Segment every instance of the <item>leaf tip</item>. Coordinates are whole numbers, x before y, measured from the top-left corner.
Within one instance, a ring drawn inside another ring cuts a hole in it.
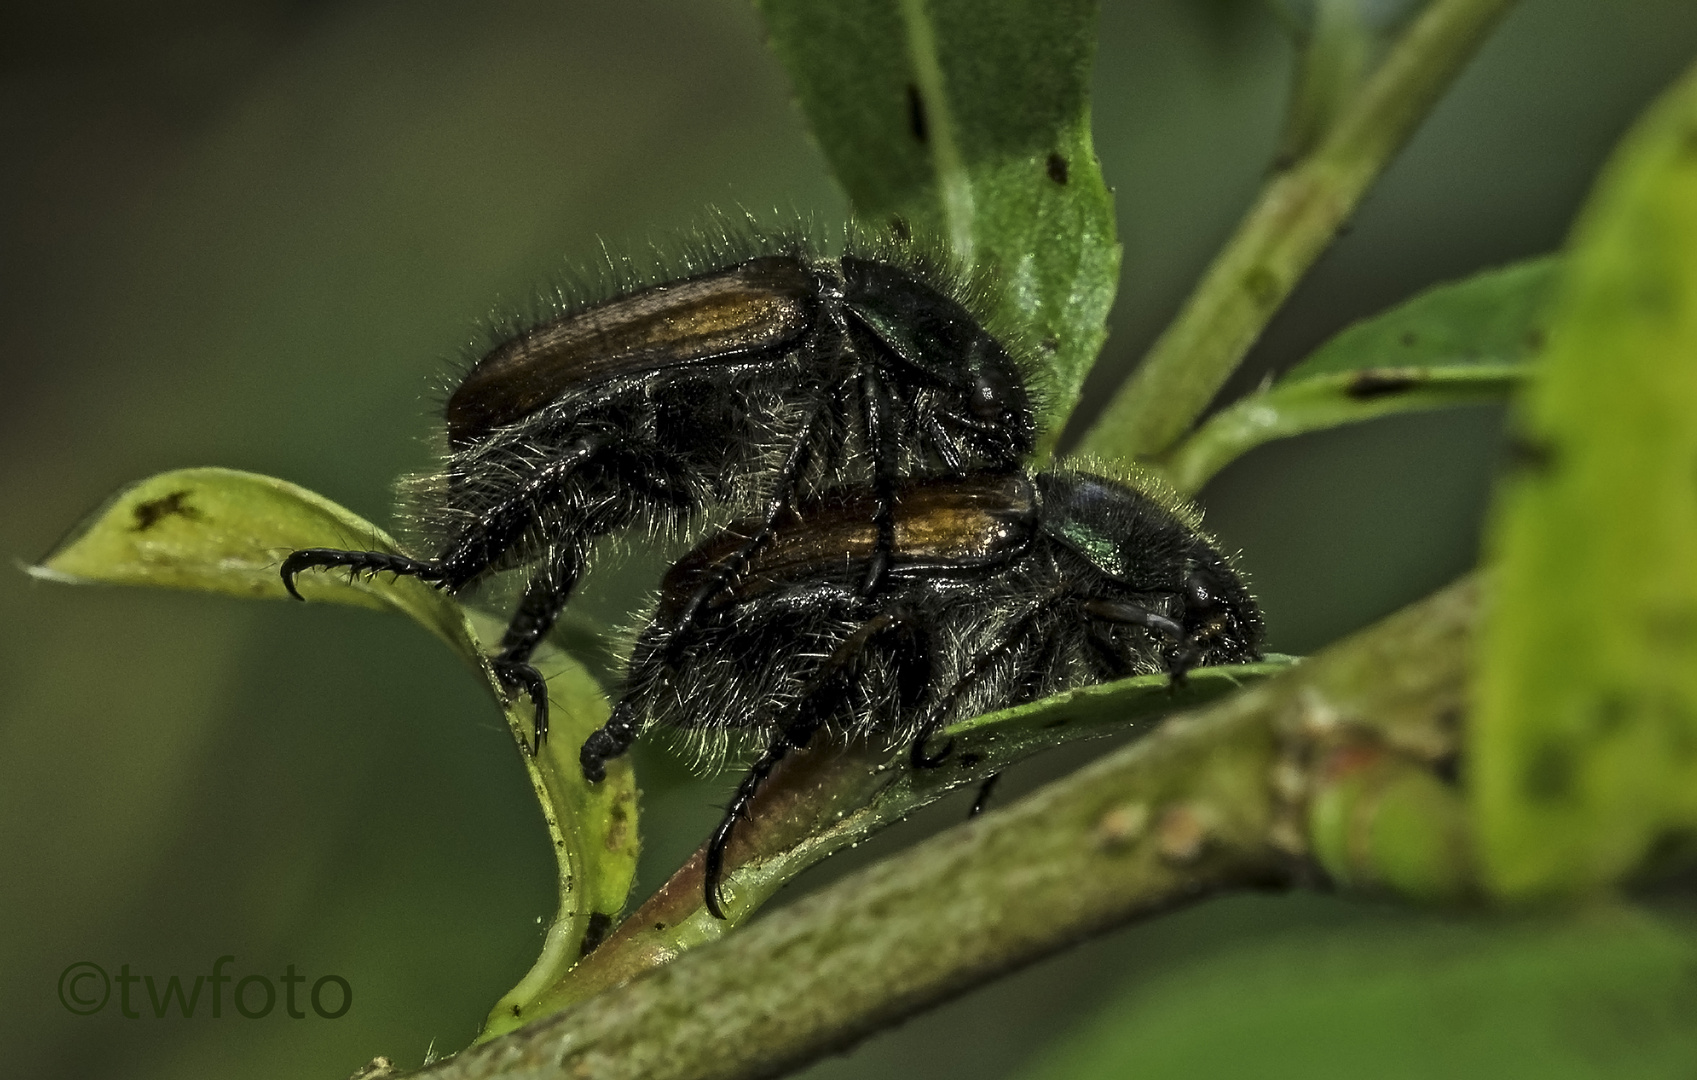
[[[52,556],[40,564],[28,564],[18,560],[14,563],[22,572],[37,580],[54,582],[64,584],[88,584],[89,579],[58,569],[51,565]]]

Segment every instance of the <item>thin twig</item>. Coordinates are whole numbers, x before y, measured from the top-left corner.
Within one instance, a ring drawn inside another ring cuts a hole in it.
[[[1514,0],[1433,0],[1407,30],[1326,137],[1312,153],[1270,179],[1229,242],[1214,261],[1174,321],[1152,347],[1133,378],[1118,391],[1081,445],[1080,452],[1103,457],[1147,457],[1166,449],[1192,425],[1248,351],[1271,318],[1460,71]]]

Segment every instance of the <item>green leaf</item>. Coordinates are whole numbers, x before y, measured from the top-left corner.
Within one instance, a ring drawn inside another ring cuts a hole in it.
[[[1327,375],[1383,368],[1455,368],[1509,366],[1526,362],[1540,349],[1546,332],[1548,300],[1560,269],[1559,257],[1546,256],[1475,274],[1465,279],[1432,287],[1387,311],[1346,328],[1282,376],[1285,383]]]
[[[287,553],[303,547],[339,547],[394,552],[398,549],[382,530],[329,500],[280,479],[227,469],[199,468],[163,473],[124,488],[87,519],[30,573],[46,580],[159,586],[261,598],[287,598],[277,570]],[[586,736],[607,719],[608,703],[588,670],[553,645],[543,645],[532,658],[549,682],[552,734],[539,757],[523,756],[559,862],[560,910],[534,970],[496,1009],[510,1017],[513,999],[553,984],[576,960],[592,917],[614,918],[622,908],[634,874],[638,847],[635,782],[627,760],[610,763],[606,780],[592,787],[584,782],[576,755]],[[504,711],[519,746],[529,743],[530,718],[510,701],[485,658],[480,638],[462,607],[447,594],[413,578],[309,571],[298,578],[297,586],[307,599],[397,610],[425,626],[481,674]]]
[[[1124,991],[1021,1074],[1029,1080],[1104,1080],[1252,1076],[1266,1080],[1354,1077],[1538,1078],[1654,1078],[1686,1076],[1697,1053],[1697,986],[1690,974],[1697,962],[1697,930],[1688,913],[1609,908],[1558,919],[1463,918],[1366,906],[1284,901],[1285,910],[1319,909],[1303,922],[1251,936],[1241,924],[1265,924],[1265,906],[1204,909],[1163,923],[1168,939],[1179,935],[1184,963],[1171,960],[1172,947],[1148,950]]]
[[[1487,882],[1501,895],[1515,897],[1594,888],[1618,880],[1671,840],[1697,829],[1697,68],[1691,69],[1635,126],[1609,161],[1575,229],[1540,369],[1515,415],[1519,468],[1500,485],[1489,546],[1498,564],[1492,612],[1483,635],[1476,713],[1469,728],[1471,797]]]
[[[612,695],[620,689],[624,674],[624,661],[613,641],[617,634],[616,630],[590,617],[569,609],[560,616],[548,637],[549,643],[573,658],[595,678],[605,694]]]
[[[283,559],[295,549],[318,546],[397,552],[394,541],[379,528],[321,496],[276,478],[223,468],[194,468],[161,473],[122,489],[86,519],[29,573],[39,578],[70,582],[95,582],[197,590],[251,598],[287,599],[278,571]],[[307,599],[401,611],[431,631],[475,667],[482,657],[458,605],[447,595],[418,579],[311,573],[300,576],[299,588]]]
[[[800,104],[858,216],[870,225],[940,237],[962,262],[988,272],[999,287],[1001,316],[1043,362],[1043,447],[1050,448],[1076,401],[1082,381],[1100,350],[1118,276],[1119,258],[1112,204],[1090,141],[1089,89],[1097,6],[1094,0],[1059,0],[1044,4],[999,0],[757,0],[777,54],[790,74]]]
[[[628,756],[608,763],[606,779],[592,786],[583,780],[578,753],[589,735],[605,722],[611,709],[599,683],[589,670],[550,642],[541,645],[531,659],[549,682],[550,736],[539,758],[525,756],[558,860],[561,904],[545,936],[542,952],[526,976],[494,1005],[478,1038],[481,1042],[516,1028],[533,1014],[528,1008],[583,958],[586,944],[592,948],[618,920],[634,880],[640,848],[636,783]],[[504,623],[480,617],[479,624],[487,636],[498,636]]]
[[[1546,256],[1429,289],[1395,308],[1346,328],[1276,382],[1220,411],[1160,461],[1169,480],[1182,492],[1195,492],[1228,463],[1257,446],[1273,440],[1393,414],[1505,399],[1524,377],[1545,336],[1548,301],[1561,265],[1555,257]]]

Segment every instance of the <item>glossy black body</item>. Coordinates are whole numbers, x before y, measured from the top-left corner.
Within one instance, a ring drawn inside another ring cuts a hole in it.
[[[1014,471],[1034,445],[1033,412],[1020,367],[968,306],[969,291],[910,252],[896,248],[851,249],[837,259],[816,256],[795,243],[591,304],[571,305],[499,343],[466,373],[445,404],[448,450],[442,473],[414,485],[414,517],[437,547],[430,560],[325,548],[295,552],[283,564],[284,582],[314,566],[415,574],[456,592],[495,570],[528,567],[528,585],[494,663],[509,684],[529,691],[537,707],[537,742],[546,734],[546,693],[527,657],[566,604],[598,537],[636,524],[664,531],[686,525],[707,508],[724,505],[775,522],[795,498],[855,486],[873,493],[881,550],[862,566],[864,591],[874,591],[890,547],[890,491],[903,479]],[[722,569],[730,573],[765,541],[759,526]]]
[[[717,914],[716,874],[735,821],[778,758],[805,746],[822,727],[843,738],[874,737],[912,745],[915,764],[926,764],[925,739],[956,720],[1114,678],[1259,659],[1264,631],[1258,608],[1236,572],[1185,513],[1124,484],[1083,473],[1055,472],[1031,476],[1019,473],[906,483],[896,490],[893,541],[884,585],[871,595],[859,586],[877,546],[874,499],[868,493],[847,493],[809,503],[779,522],[768,542],[728,578],[719,572],[762,523],[742,522],[698,546],[666,575],[656,615],[636,643],[624,692],[607,725],[588,740],[581,754],[585,773],[592,779],[643,730],[664,727],[697,731],[707,739],[744,729],[767,746],[726,815],[709,853],[709,902]],[[706,581],[720,584],[687,622],[680,618]]]

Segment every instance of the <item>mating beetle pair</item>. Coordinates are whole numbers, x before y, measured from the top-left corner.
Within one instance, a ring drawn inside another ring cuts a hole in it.
[[[685,277],[591,302],[563,303],[548,317],[500,342],[467,372],[446,403],[449,449],[442,474],[419,486],[417,518],[440,542],[433,560],[325,548],[296,551],[282,565],[284,584],[313,566],[414,575],[456,592],[494,571],[527,565],[529,581],[493,662],[499,676],[534,702],[536,745],[547,737],[547,688],[528,658],[561,613],[599,537],[634,524],[683,528],[720,506],[753,511],[688,552],[665,577],[658,612],[637,640],[624,690],[607,724],[587,740],[580,759],[591,782],[649,726],[755,733],[768,741],[708,845],[707,906],[722,918],[717,886],[727,841],[760,783],[782,757],[807,745],[820,728],[911,743],[915,765],[934,764],[926,739],[952,720],[1118,676],[1258,658],[1261,619],[1243,583],[1181,508],[1114,481],[1077,473],[1026,474],[1036,431],[1027,375],[987,324],[974,290],[906,246],[853,243],[839,259],[819,257],[794,238],[741,253],[718,251]]]

